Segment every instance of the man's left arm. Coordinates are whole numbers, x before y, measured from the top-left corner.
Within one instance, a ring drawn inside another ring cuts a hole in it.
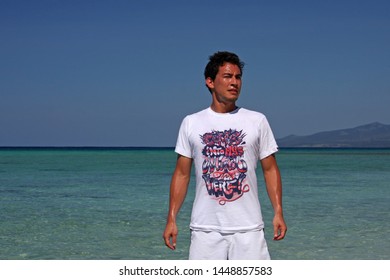
[[[274,240],[281,240],[285,237],[287,230],[286,224],[284,220],[282,202],[282,184],[280,172],[277,164],[275,155],[273,154],[261,160],[261,163],[268,195],[274,210],[274,217],[273,221],[274,231]]]

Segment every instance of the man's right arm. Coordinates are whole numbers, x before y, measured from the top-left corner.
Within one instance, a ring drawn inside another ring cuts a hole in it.
[[[176,222],[176,218],[179,211],[183,203],[186,196],[191,174],[192,159],[179,155],[177,159],[175,170],[173,174],[171,183],[170,188],[170,196],[169,209],[166,227],[163,236],[166,246],[173,250],[176,248],[176,240],[178,232]]]

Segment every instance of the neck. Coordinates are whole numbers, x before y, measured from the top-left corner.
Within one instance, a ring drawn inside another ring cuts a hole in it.
[[[229,113],[237,109],[237,107],[235,103],[219,103],[213,102],[210,107],[214,112],[221,113]]]

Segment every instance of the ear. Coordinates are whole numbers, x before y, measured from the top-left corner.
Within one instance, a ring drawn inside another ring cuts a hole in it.
[[[213,89],[214,87],[214,82],[209,76],[207,79],[206,77],[205,83],[206,85],[209,89]]]

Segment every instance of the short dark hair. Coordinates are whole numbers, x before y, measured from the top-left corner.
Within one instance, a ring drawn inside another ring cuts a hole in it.
[[[245,63],[241,61],[239,57],[235,54],[231,52],[224,51],[220,51],[215,53],[209,57],[209,61],[205,68],[204,74],[205,78],[206,79],[210,77],[213,81],[214,80],[219,70],[219,67],[224,65],[226,63],[230,63],[239,67],[242,74]]]

